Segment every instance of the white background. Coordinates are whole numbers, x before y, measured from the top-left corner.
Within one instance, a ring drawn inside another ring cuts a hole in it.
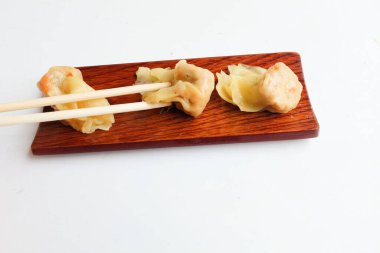
[[[288,141],[185,147],[36,157],[31,155],[30,148],[37,126],[33,124],[0,128],[0,252],[8,253],[103,252],[289,252],[380,252],[380,101],[380,4],[379,0],[367,1],[295,1],[169,1],[20,1],[2,0],[0,10],[0,103],[41,96],[35,84],[51,65],[80,66],[184,58],[289,51],[296,51],[301,54],[308,92],[321,127],[320,136],[315,139]]]

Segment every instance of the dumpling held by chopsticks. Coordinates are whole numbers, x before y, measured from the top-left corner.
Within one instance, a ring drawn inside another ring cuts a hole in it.
[[[215,85],[214,80],[214,75],[209,70],[198,67],[192,64],[188,64],[185,60],[181,60],[176,65],[174,69],[168,68],[157,68],[151,69],[144,67],[140,67],[136,73],[137,77],[136,83],[146,83],[169,82],[172,84],[170,87],[164,88],[157,91],[152,91],[143,93],[142,98],[145,102],[151,103],[174,102],[177,108],[194,117],[198,116],[202,113],[210,99],[213,90]]]
[[[83,93],[95,90],[85,82],[83,80],[81,72],[77,68],[62,66],[64,67],[52,67],[41,79],[38,84],[39,88],[45,96],[54,96],[68,94]],[[78,131],[85,133],[93,133],[96,129],[109,130],[113,123],[115,122],[113,114],[108,114],[106,115],[84,117],[64,120],[63,123],[69,125]],[[93,107],[106,106],[110,105],[107,99],[103,98],[98,99],[94,99],[63,104],[59,104],[52,106],[55,110],[67,110]]]

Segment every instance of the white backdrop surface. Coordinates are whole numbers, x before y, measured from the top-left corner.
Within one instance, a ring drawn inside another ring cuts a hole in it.
[[[41,96],[35,84],[51,65],[83,66],[170,59],[290,51],[301,53],[307,88],[321,128],[318,139],[171,148],[33,157],[29,149],[38,125],[32,124],[0,128],[0,252],[8,253],[39,252],[53,253],[58,252],[240,252],[319,252],[380,252],[380,119],[380,28],[380,1],[299,1],[169,1],[1,1],[0,12],[0,103]]]

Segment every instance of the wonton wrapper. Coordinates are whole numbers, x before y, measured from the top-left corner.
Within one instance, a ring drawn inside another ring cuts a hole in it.
[[[302,85],[292,70],[283,63],[279,62],[267,70],[263,68],[250,66],[241,64],[228,66],[229,75],[223,72],[217,73],[218,81],[216,88],[219,95],[226,101],[238,106],[241,111],[250,112],[256,112],[264,110],[280,113],[285,113],[295,108],[300,100],[302,89]]]
[[[88,92],[95,90],[84,81],[81,72],[77,69],[70,67],[52,67],[41,79],[38,85],[44,96],[53,96],[67,94],[71,94]],[[96,129],[109,130],[113,123],[115,122],[113,114],[106,114],[108,115],[93,116],[70,119],[62,121],[64,123],[83,133],[93,133]],[[66,110],[104,106],[110,106],[109,102],[104,98],[96,99],[60,104],[52,106],[55,110]]]
[[[172,86],[158,90],[159,91],[143,92],[142,97],[143,101],[150,103],[167,103],[174,102],[177,108],[194,117],[198,116],[202,113],[210,99],[214,86],[214,76],[210,71],[196,66],[192,64],[188,64],[185,60],[181,60],[176,65],[174,69],[168,68],[157,68],[151,69],[144,67],[140,67],[136,73],[137,77],[136,83],[146,83],[169,82],[173,85]]]

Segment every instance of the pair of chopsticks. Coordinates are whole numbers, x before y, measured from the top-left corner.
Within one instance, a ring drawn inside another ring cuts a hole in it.
[[[121,113],[125,112],[140,111],[170,106],[172,103],[165,103],[151,104],[144,102],[135,102],[133,103],[119,104],[115,105],[69,110],[30,114],[16,116],[4,117],[0,117],[0,126],[13,125],[23,123],[29,123],[53,121],[91,116]],[[91,92],[56,96],[39,98],[37,99],[10,103],[0,104],[0,112],[6,112],[24,109],[29,109],[33,108],[60,104],[87,100],[125,95],[157,90],[170,86],[170,83],[167,82],[163,83],[144,84],[100,90],[96,90]]]

